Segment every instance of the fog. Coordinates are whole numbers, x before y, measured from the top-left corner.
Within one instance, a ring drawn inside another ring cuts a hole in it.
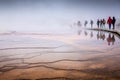
[[[99,0],[101,1],[93,0],[0,0],[0,31],[14,31],[33,32],[48,33],[57,32],[69,32],[70,30],[70,25],[71,25],[79,20],[83,23],[86,20],[91,21],[89,20],[93,19],[95,24],[96,24],[95,20],[96,21],[99,18],[103,18],[107,19],[109,15],[110,16],[115,16],[116,18],[120,18],[119,13],[120,15],[120,9],[119,11],[120,5],[119,6],[120,2],[119,0]]]

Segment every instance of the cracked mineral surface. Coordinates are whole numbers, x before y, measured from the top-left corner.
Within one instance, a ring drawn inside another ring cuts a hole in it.
[[[0,34],[0,80],[94,80],[119,80],[120,78],[120,63],[119,65],[120,59],[120,37],[115,35],[115,34],[103,32],[101,31],[86,31],[84,30],[78,33],[81,33],[78,35],[75,34],[71,35],[56,35],[48,34],[44,35],[40,34],[41,35],[35,34],[23,34],[19,33],[9,34]]]

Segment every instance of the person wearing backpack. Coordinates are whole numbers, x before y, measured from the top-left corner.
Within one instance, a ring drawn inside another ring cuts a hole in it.
[[[112,20],[113,29],[115,29],[115,24],[116,20],[114,16]]]
[[[109,29],[111,29],[112,20],[110,16],[107,21],[108,26],[109,24]]]

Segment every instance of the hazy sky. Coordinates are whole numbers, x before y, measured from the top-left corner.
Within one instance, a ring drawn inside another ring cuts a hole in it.
[[[98,18],[106,18],[109,16],[115,16],[116,18],[120,18],[120,0],[0,0],[0,30],[9,30],[28,31],[51,31],[58,30],[62,28],[64,29],[64,26],[67,26],[71,24],[76,21],[80,20],[82,23],[84,20],[88,20],[92,19],[95,20]]]

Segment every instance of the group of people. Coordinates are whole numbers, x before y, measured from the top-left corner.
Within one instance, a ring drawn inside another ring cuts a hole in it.
[[[91,26],[92,29],[94,23],[92,19],[90,22]],[[88,21],[86,19],[84,25],[86,27],[88,23]]]
[[[105,29],[106,20],[104,19],[99,20],[98,18],[97,23],[98,28],[103,28],[104,27]]]
[[[115,17],[111,17],[113,18],[109,17],[106,21],[103,17],[103,19],[98,19],[97,22],[97,27],[100,28],[105,28],[105,24],[108,24],[110,30],[111,28],[114,29],[115,29],[115,25],[116,21]],[[91,29],[93,27],[94,21],[92,20],[90,20]],[[85,19],[84,26],[85,27],[86,27],[88,23],[87,19],[86,21]],[[77,24],[79,26],[81,26],[81,22],[79,20]],[[113,27],[112,28],[112,26],[113,26]]]
[[[108,43],[108,45],[112,45],[110,44],[114,45],[115,39],[115,38],[114,34],[109,33],[108,37],[106,37],[106,39]],[[100,39],[105,40],[105,33],[103,32],[98,32],[97,37],[97,39]]]
[[[115,24],[116,20],[114,16],[113,18],[109,17],[107,21],[108,26],[109,24],[109,29],[111,29],[111,24],[113,27],[112,29],[115,29]],[[99,20],[98,18],[97,23],[98,28],[103,28],[104,27],[105,29],[106,20],[104,19]]]

